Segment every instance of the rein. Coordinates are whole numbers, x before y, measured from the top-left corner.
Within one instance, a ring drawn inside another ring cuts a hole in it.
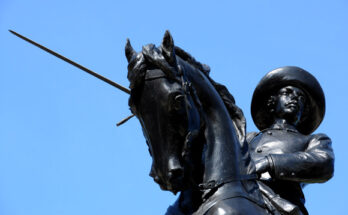
[[[223,185],[231,182],[249,180],[254,180],[258,179],[258,178],[257,174],[247,174],[249,175],[244,175],[227,177],[223,179],[217,180],[213,180],[206,183],[202,183],[198,185],[199,189],[201,190],[205,190],[217,188]]]
[[[199,99],[195,89],[192,85],[190,81],[188,81],[184,72],[184,71],[179,64],[178,67],[178,74],[180,75],[179,79],[172,79],[177,82],[181,85],[181,88],[186,96],[188,97],[190,96],[195,104],[199,112],[200,122],[200,127],[197,129],[192,129],[192,130],[189,128],[185,137],[185,140],[182,151],[181,156],[183,159],[188,158],[190,153],[191,153],[192,143],[199,135],[203,129],[205,125],[205,121],[202,116],[203,116],[202,111],[202,105]],[[162,70],[158,69],[153,69],[155,70],[147,70],[145,76],[145,81],[150,80],[152,80],[162,78],[168,78],[168,77]],[[187,108],[191,105],[189,104],[188,99],[185,99],[186,107],[186,112],[189,113],[189,108]]]
[[[200,128],[198,129],[188,130],[183,147],[182,153],[181,155],[184,160],[190,156],[192,145],[194,141],[200,134],[205,125],[205,121],[202,112],[202,105],[199,99],[195,89],[192,84],[189,80],[187,80],[185,72],[179,64],[178,67],[178,74],[180,75],[179,79],[172,79],[180,84],[186,96],[190,96],[197,107],[199,112],[200,120]],[[217,180],[212,180],[208,182],[196,185],[197,189],[203,191],[207,190],[211,190],[219,187],[225,184],[237,181],[250,180],[254,180],[258,179],[257,174],[249,174],[247,175],[232,176]],[[169,78],[162,70],[158,69],[152,70],[147,70],[145,76],[145,81],[157,79],[162,78]],[[186,98],[186,107],[189,107],[188,101]],[[189,112],[189,110],[186,111]]]

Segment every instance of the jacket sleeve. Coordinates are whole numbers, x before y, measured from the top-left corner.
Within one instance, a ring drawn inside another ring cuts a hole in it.
[[[274,178],[278,179],[294,181],[308,183],[320,183],[325,182],[330,179],[333,175],[334,169],[334,154],[331,145],[331,139],[324,134],[315,134],[317,135],[312,135],[309,141],[307,149],[303,152],[290,153],[284,154],[272,154],[268,155],[269,159],[271,163],[271,174]]]

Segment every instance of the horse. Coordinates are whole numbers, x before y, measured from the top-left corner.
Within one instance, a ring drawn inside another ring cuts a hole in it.
[[[189,54],[182,49],[176,46],[170,33],[166,31],[160,47],[150,44],[143,47],[141,52],[135,52],[127,38],[125,52],[128,63],[128,76],[131,91],[129,101],[129,105],[132,112],[138,119],[142,127],[152,160],[150,175],[160,186],[160,188],[174,193],[181,192],[178,200],[168,208],[166,215],[221,215],[250,214],[254,215],[273,214],[266,206],[256,182],[257,177],[254,165],[250,157],[245,139],[245,119],[243,113],[235,104],[234,98],[223,85],[217,83],[209,75],[210,67],[197,61]]]

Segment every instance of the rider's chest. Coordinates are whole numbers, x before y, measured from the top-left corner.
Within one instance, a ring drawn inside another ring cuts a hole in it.
[[[297,132],[290,131],[284,130],[266,130],[268,131],[261,132],[256,136],[253,139],[250,143],[252,153],[261,154],[276,154],[291,153],[300,151],[304,151],[307,148],[309,139],[308,136],[303,135]]]

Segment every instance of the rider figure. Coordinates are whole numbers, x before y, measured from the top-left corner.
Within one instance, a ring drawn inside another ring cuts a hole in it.
[[[334,166],[334,155],[331,146],[331,139],[324,134],[311,134],[320,124],[324,116],[325,110],[325,101],[324,94],[320,85],[316,79],[309,73],[301,68],[288,66],[276,69],[265,75],[256,88],[253,95],[251,107],[251,111],[253,119],[260,132],[252,132],[247,135],[247,140],[249,144],[251,155],[256,167],[256,171],[260,177],[259,186],[262,193],[267,204],[276,211],[280,211],[283,214],[309,214],[304,206],[305,199],[301,188],[307,183],[320,183],[325,182],[333,176]]]

